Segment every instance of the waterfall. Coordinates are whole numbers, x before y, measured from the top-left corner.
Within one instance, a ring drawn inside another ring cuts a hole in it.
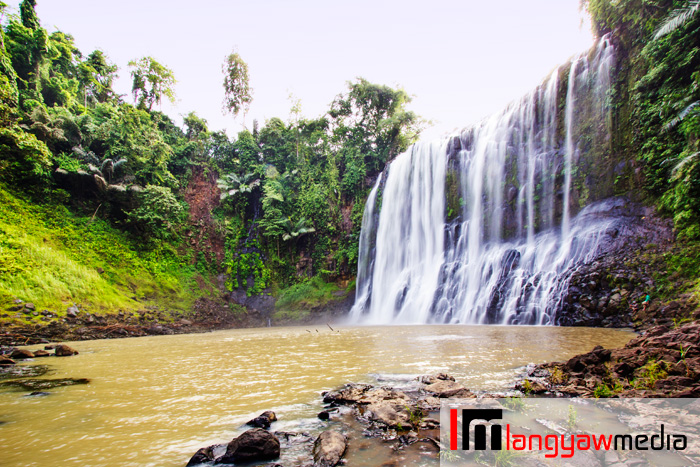
[[[504,111],[441,141],[419,142],[393,160],[374,185],[365,207],[360,244],[356,299],[350,318],[361,323],[465,323],[554,324],[572,269],[593,259],[608,222],[597,215],[595,206],[580,211],[582,195],[575,185],[582,185],[581,161],[592,154],[605,154],[609,150],[610,116],[607,102],[613,53],[610,37],[605,36],[591,52],[574,57],[568,67],[557,68],[543,84]]]

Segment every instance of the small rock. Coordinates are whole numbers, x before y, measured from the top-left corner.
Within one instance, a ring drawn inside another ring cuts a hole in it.
[[[265,411],[259,416],[247,422],[246,425],[261,428],[265,428],[265,429],[269,428],[272,422],[277,421],[277,418],[274,412],[270,411]]]
[[[66,312],[66,316],[69,318],[76,318],[79,312],[79,309],[75,306],[71,306],[73,307],[69,307]]]
[[[36,310],[36,306],[32,303],[26,303],[24,308],[30,311],[34,311]]]
[[[186,465],[186,467],[196,466],[200,464],[214,462],[216,459],[213,449],[213,446],[203,448],[199,449]]]
[[[34,353],[28,350],[24,349],[15,349],[10,355],[11,360],[12,359],[30,359],[35,357]]]
[[[34,391],[29,394],[28,397],[41,396],[47,396],[51,394],[49,392],[41,391]]]
[[[53,345],[46,345],[44,346],[44,350],[53,350],[55,349],[57,345],[55,344],[51,344]]]
[[[79,353],[78,351],[64,344],[58,344],[55,348],[55,355],[58,356],[67,356],[78,355]]]
[[[12,302],[15,304],[20,304],[24,303],[23,300],[19,299],[16,299]]]
[[[193,322],[189,320],[185,319],[181,319],[180,322],[180,324],[187,326],[189,326],[193,324]]]
[[[103,268],[102,267],[98,267],[97,266],[96,271],[99,274],[103,274],[105,272]]]
[[[240,463],[271,460],[278,458],[280,454],[280,442],[272,433],[260,428],[255,428],[245,432],[238,437],[233,439],[228,445],[225,453],[221,458],[217,459],[217,463]]]
[[[326,411],[321,411],[323,412],[318,413],[317,417],[321,420],[323,420],[325,421],[330,419],[330,413]]]
[[[339,464],[347,448],[347,437],[337,432],[329,430],[321,433],[314,443],[313,451],[314,467],[333,467]]]
[[[3,355],[0,355],[0,365],[11,365],[15,364],[15,361],[8,357]]]
[[[34,352],[33,352],[35,357],[46,357],[50,356],[50,353],[44,350],[38,350]]]

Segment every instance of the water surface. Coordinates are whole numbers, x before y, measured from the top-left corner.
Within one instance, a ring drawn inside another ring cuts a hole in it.
[[[622,346],[634,335],[628,331],[601,329],[546,327],[462,326],[334,327],[334,331],[323,325],[315,327],[298,327],[231,330],[200,334],[89,341],[69,343],[81,353],[75,357],[35,359],[32,364],[49,364],[53,370],[41,378],[90,378],[91,384],[52,389],[47,397],[27,397],[27,392],[0,392],[0,422],[0,466],[122,466],[183,466],[199,447],[226,442],[244,430],[241,425],[264,410],[274,410],[281,420],[272,426],[274,430],[311,431],[322,429],[314,417],[321,407],[320,392],[348,382],[370,382],[407,379],[408,375],[447,372],[473,390],[501,390],[509,387],[518,371],[528,363],[562,360],[590,350],[598,344],[608,347]]]

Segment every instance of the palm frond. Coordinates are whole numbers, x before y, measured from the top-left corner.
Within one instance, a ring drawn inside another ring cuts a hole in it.
[[[683,158],[673,169],[672,172],[672,178],[677,180],[680,176],[680,173],[683,168],[697,158],[700,154],[700,152],[697,152]]]
[[[687,6],[674,10],[662,23],[655,32],[653,40],[657,40],[666,35],[676,30],[692,18],[700,9],[700,0],[690,0]]]
[[[689,105],[684,109],[674,118],[664,125],[663,129],[666,131],[671,129],[678,125],[694,108],[700,105],[700,101],[695,101]]]

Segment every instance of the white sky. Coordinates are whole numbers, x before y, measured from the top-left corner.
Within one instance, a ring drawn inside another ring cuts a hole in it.
[[[579,11],[579,0],[435,0],[429,1],[361,0],[259,0],[239,1],[121,0],[117,2],[93,0],[38,0],[37,11],[43,26],[51,32],[59,29],[74,36],[78,47],[86,55],[98,47],[121,69],[115,89],[131,102],[128,62],[149,54],[173,70],[178,81],[176,88],[178,100],[174,106],[164,104],[162,109],[180,124],[182,116],[193,110],[208,121],[211,130],[226,129],[231,136],[241,129],[242,119],[221,114],[223,96],[221,64],[234,47],[248,64],[254,101],[245,122],[250,127],[254,118],[261,124],[270,117],[289,118],[289,92],[301,100],[304,117],[316,117],[324,113],[335,96],[346,89],[346,82],[360,76],[379,84],[402,87],[415,98],[408,107],[435,124],[423,136],[432,137],[466,126],[501,109],[539,84],[552,69],[592,44],[590,28]],[[5,0],[16,12],[20,0]]]

